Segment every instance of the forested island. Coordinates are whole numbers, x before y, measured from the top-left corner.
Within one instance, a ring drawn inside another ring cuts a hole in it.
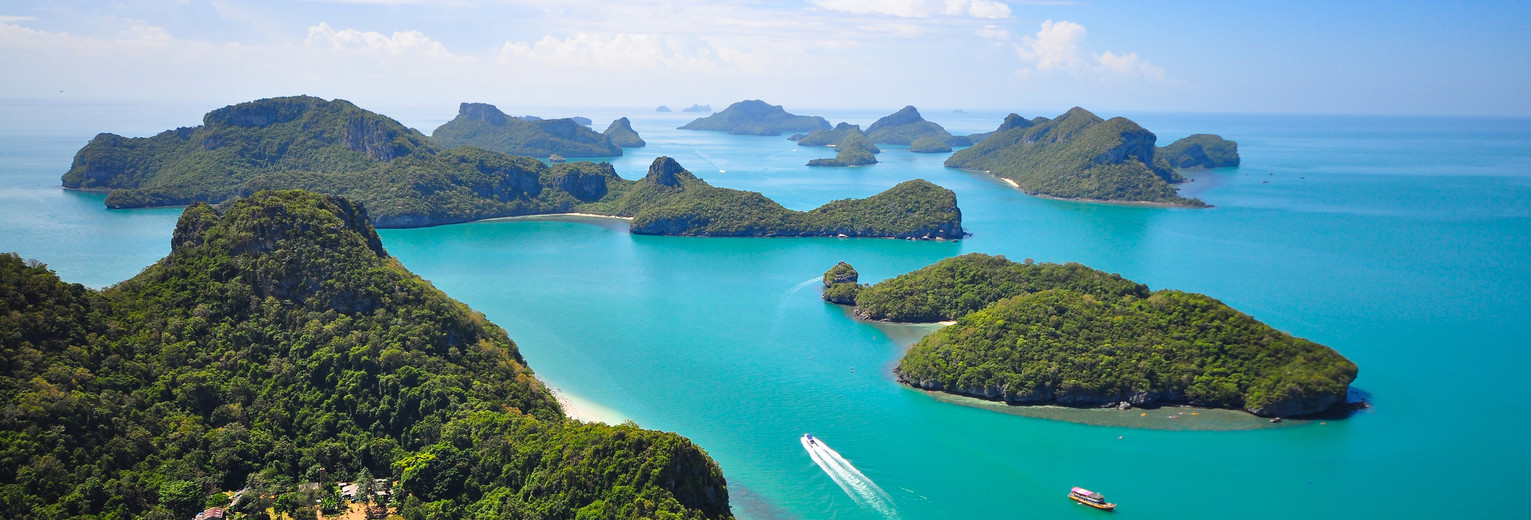
[[[856,314],[867,319],[906,322],[957,321],[921,340],[904,355],[895,370],[899,382],[918,388],[1012,403],[1086,406],[1187,404],[1196,406],[1239,409],[1260,416],[1295,416],[1323,412],[1343,403],[1358,367],[1329,347],[1283,333],[1206,295],[1164,289],[1152,291],[1145,285],[1078,264],[1016,263],[1002,257],[975,253],[949,259],[873,285],[859,285],[854,267],[842,262],[824,274],[824,300],[854,306]]]
[[[948,139],[943,139],[937,136],[923,136],[916,139],[910,143],[909,151],[913,153],[945,153],[953,151]]]
[[[797,139],[789,138],[804,146],[829,146],[837,144],[851,133],[865,136],[859,125],[850,124],[842,121],[832,129],[823,129],[815,130],[805,135],[793,135]]]
[[[584,126],[590,120],[578,121],[573,118],[531,120],[507,116],[493,105],[482,103],[461,103],[458,115],[432,132],[432,137],[443,147],[475,146],[487,150],[513,155],[536,157],[548,157],[554,154],[565,157],[605,157],[622,155],[621,146],[608,137]]]
[[[922,180],[906,181],[876,195],[863,199],[841,199],[804,212],[790,210],[758,193],[712,187],[667,157],[661,157],[652,164],[645,178],[617,188],[602,202],[585,206],[584,211],[605,214],[634,215],[629,228],[636,234],[699,236],[797,237],[815,236],[874,237],[915,239],[960,238],[964,234],[954,192]]]
[[[315,499],[328,511],[341,503],[334,486],[304,484],[382,478],[396,512],[409,519],[510,518],[731,518],[728,488],[718,467],[700,447],[673,433],[571,421],[528,367],[505,331],[408,271],[384,249],[362,206],[341,198],[300,191],[267,191],[233,202],[221,211],[204,203],[187,207],[174,230],[171,254],[130,279],[100,291],[62,281],[46,267],[11,254],[0,254],[0,392],[8,410],[0,416],[0,517],[22,520],[53,518],[191,518],[222,491],[246,490],[231,511],[263,519],[267,508],[312,519]]]
[[[925,120],[914,106],[906,106],[901,110],[879,119],[867,128],[865,133],[872,142],[878,144],[910,145],[916,140],[922,138],[932,138],[940,140],[950,146],[965,146],[973,144],[967,137],[953,136],[938,124]]]
[[[1009,181],[1029,194],[1066,199],[1111,202],[1134,202],[1193,207],[1207,207],[1201,200],[1177,196],[1174,185],[1186,180],[1164,156],[1156,156],[1155,135],[1130,120],[1120,117],[1104,120],[1084,109],[1076,107],[1054,119],[1039,118],[1028,120],[1013,113],[992,133],[969,148],[955,152],[946,162],[946,166],[985,172]],[[1171,153],[1179,159],[1181,151]]]
[[[699,118],[679,128],[690,130],[725,131],[733,134],[746,135],[774,136],[787,132],[807,132],[832,129],[827,120],[816,116],[800,116],[788,113],[779,105],[771,105],[759,100],[747,100],[732,104],[724,110],[705,117]]]
[[[328,101],[307,96],[266,99],[227,107],[208,113],[202,126],[167,131],[146,139],[101,134],[80,150],[62,180],[65,188],[107,190],[106,204],[114,209],[224,201],[266,189],[304,189],[338,195],[364,203],[378,227],[420,227],[498,217],[577,212],[633,218],[632,233],[701,236],[781,236],[938,237],[961,236],[960,216],[951,191],[922,182],[921,188],[903,193],[919,204],[882,208],[872,202],[893,200],[879,195],[849,206],[852,210],[792,212],[756,193],[715,188],[694,177],[668,157],[656,158],[647,178],[631,182],[618,176],[610,164],[582,162],[549,165],[535,159],[508,155],[469,146],[448,149],[389,118],[359,108],[343,100]]]
[[[626,116],[613,121],[602,134],[609,139],[612,144],[622,147],[645,147],[646,143],[632,127],[630,121]]]
[[[1167,146],[1158,148],[1157,153],[1172,167],[1182,169],[1232,167],[1240,165],[1240,158],[1237,151],[1237,143],[1212,134],[1195,134],[1176,141]]]
[[[870,165],[878,162],[874,155],[882,151],[857,129],[853,128],[843,134],[845,136],[835,145],[836,157],[829,159],[813,159],[808,162],[807,166],[823,166],[842,167]]]

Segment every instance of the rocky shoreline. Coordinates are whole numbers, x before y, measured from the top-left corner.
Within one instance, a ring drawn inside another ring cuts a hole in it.
[[[1186,406],[1208,409],[1234,409],[1224,407],[1208,406],[1188,400],[1182,392],[1136,392],[1128,394],[1057,393],[1050,389],[1043,392],[1013,392],[1003,386],[945,388],[938,380],[913,380],[895,366],[892,372],[899,383],[918,389],[1000,402],[1013,406],[1054,405],[1081,408],[1115,408],[1123,410],[1139,407]],[[1370,407],[1365,401],[1347,402],[1346,395],[1325,393],[1308,399],[1280,401],[1264,407],[1239,409],[1256,416],[1273,418],[1298,417],[1340,411],[1348,411]]]

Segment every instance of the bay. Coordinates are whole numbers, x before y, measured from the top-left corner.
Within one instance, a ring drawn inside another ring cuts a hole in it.
[[[1508,517],[1519,513],[1510,501],[1463,497],[1514,497],[1531,482],[1531,458],[1515,444],[1531,421],[1512,409],[1524,395],[1531,264],[1531,119],[1120,113],[1157,132],[1161,145],[1193,132],[1217,133],[1240,142],[1243,167],[1196,172],[1182,191],[1217,206],[1202,210],[1084,204],[1031,198],[991,178],[940,166],[946,154],[922,155],[888,145],[874,167],[807,169],[807,160],[833,154],[783,139],[675,130],[695,114],[656,114],[644,109],[569,109],[544,115],[591,116],[599,130],[614,117],[628,116],[649,145],[612,160],[620,175],[636,179],[657,155],[669,155],[714,185],[760,192],[798,210],[839,198],[868,196],[907,179],[923,178],[956,191],[970,237],[955,243],[859,239],[721,239],[632,236],[620,224],[524,219],[381,232],[386,248],[410,269],[506,328],[538,375],[565,393],[643,426],[682,433],[706,448],[728,476],[736,513],[743,518],[1084,518],[1100,514],[1064,499],[1069,486],[1089,486],[1121,505],[1118,514],[1142,518]],[[1071,409],[1043,419],[954,402],[894,384],[889,370],[920,331],[864,323],[819,300],[817,280],[835,261],[849,261],[868,283],[970,251],[1055,262],[1076,261],[1151,285],[1207,293],[1282,330],[1331,346],[1361,366],[1355,385],[1375,406],[1347,419],[1204,429],[1163,429],[1171,408],[1090,421]],[[62,191],[57,184],[73,153],[99,130],[138,136],[197,123],[208,107],[114,103],[81,106],[11,99],[0,117],[0,249],[46,262],[67,279],[100,287],[125,279],[166,253],[178,208],[106,211],[98,194]],[[836,450],[887,494],[845,492],[807,455],[797,440],[810,432]],[[1005,114],[925,111],[956,134],[992,130]],[[450,108],[368,107],[428,131],[452,114]],[[793,109],[866,126],[882,113]]]

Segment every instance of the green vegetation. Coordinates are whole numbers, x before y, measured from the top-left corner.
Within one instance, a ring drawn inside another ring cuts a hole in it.
[[[1176,404],[1242,409],[1261,416],[1293,416],[1325,411],[1342,401],[1357,373],[1356,365],[1328,347],[1280,332],[1208,296],[1169,290],[1149,292],[1146,286],[1077,264],[1014,263],[1002,258],[970,253],[868,287],[842,281],[825,288],[825,300],[851,293],[860,315],[873,319],[922,322],[957,319],[956,323],[926,337],[908,351],[896,370],[901,382],[920,388],[1004,401],[1011,404],[1054,403],[1075,405]]]
[[[388,118],[357,108],[347,102],[300,97],[267,99],[219,109],[204,117],[205,125],[133,140],[103,133],[77,153],[72,169],[62,177],[66,187],[111,190],[105,201],[113,208],[217,202],[267,189],[304,189],[346,197],[364,204],[378,227],[419,227],[507,216],[579,212],[638,218],[633,232],[707,236],[715,230],[732,237],[754,230],[773,236],[818,236],[832,229],[853,228],[857,231],[833,231],[858,236],[924,236],[912,234],[935,226],[960,233],[960,216],[939,205],[910,205],[911,218],[889,220],[887,225],[860,227],[861,216],[836,214],[842,221],[800,218],[759,194],[714,188],[690,176],[686,187],[676,184],[658,188],[620,178],[610,164],[582,162],[549,165],[532,158],[507,155],[470,146],[441,150],[434,142]],[[496,109],[465,105],[464,112],[477,117],[504,117]],[[664,217],[664,226],[644,226],[647,208]],[[679,213],[684,207],[701,213],[694,215]],[[879,214],[892,209],[868,208]]]
[[[643,147],[647,144],[632,127],[628,117],[622,117],[612,122],[603,134],[609,139],[611,143],[621,147]]]
[[[914,140],[910,145],[909,151],[915,153],[946,153],[952,151],[952,146],[947,143],[947,141],[936,136],[924,136]]]
[[[917,139],[924,137],[932,137],[949,144],[972,144],[960,138],[955,138],[938,124],[925,120],[914,106],[907,106],[897,112],[879,119],[867,128],[866,135],[873,143],[882,144],[909,145]]]
[[[1098,271],[1077,263],[1059,264],[1008,261],[1005,257],[973,253],[943,260],[925,268],[901,275],[866,288],[856,298],[857,312],[868,319],[901,322],[932,322],[954,320],[1008,297],[1051,289],[1066,289],[1103,298],[1117,298],[1128,295],[1147,297],[1149,288],[1116,275]]]
[[[555,154],[567,157],[601,157],[622,155],[622,148],[605,135],[597,133],[572,119],[527,120],[507,116],[492,105],[480,103],[461,103],[458,116],[433,131],[432,138],[445,147],[473,146],[506,154],[533,157],[546,157]]]
[[[1178,169],[1211,168],[1237,166],[1241,163],[1237,150],[1237,143],[1212,134],[1195,134],[1176,141],[1169,145],[1157,148],[1157,154],[1173,167]]]
[[[679,128],[691,130],[726,131],[733,134],[771,136],[779,135],[784,132],[810,132],[816,130],[827,130],[831,128],[829,123],[821,117],[813,116],[799,116],[788,113],[779,105],[771,105],[759,100],[747,100],[732,104],[725,110],[694,120]]]
[[[297,484],[319,478],[345,479],[365,473],[398,479],[396,501],[406,518],[434,520],[484,516],[511,518],[729,518],[727,488],[717,466],[696,446],[675,434],[569,421],[527,367],[506,332],[403,268],[382,247],[361,206],[338,197],[290,191],[262,192],[230,204],[221,215],[205,203],[187,207],[175,229],[171,254],[128,281],[99,292],[61,281],[43,265],[0,254],[0,395],[8,406],[0,424],[0,517],[15,519],[70,518],[187,518],[216,491],[252,488],[238,510],[254,514],[266,506],[313,515],[296,497]]]
[[[836,157],[832,159],[813,159],[808,162],[807,166],[825,166],[842,167],[870,165],[878,162],[874,155],[882,151],[875,145],[870,140],[858,131],[846,132],[844,137],[836,146]]]
[[[854,305],[857,296],[862,286],[858,284],[859,274],[849,263],[842,261],[825,273],[823,277],[824,290],[822,296],[824,300],[841,305]]]
[[[843,122],[836,125],[833,129],[825,130],[817,130],[802,136],[797,139],[793,139],[800,145],[805,146],[826,146],[835,145],[844,139],[847,135],[852,133],[864,135],[858,125],[854,125]]]
[[[1121,117],[1104,120],[1081,108],[1076,107],[1055,119],[1026,120],[1012,113],[995,132],[972,147],[955,152],[946,162],[946,166],[986,172],[1013,181],[1027,193],[1057,198],[1120,202],[1148,202],[1204,208],[1205,202],[1177,196],[1173,184],[1185,181],[1168,163],[1154,155],[1156,136],[1129,120]]]
[[[644,179],[613,187],[613,193],[598,203],[582,206],[584,211],[633,217],[629,229],[636,234],[703,236],[765,236],[769,237],[826,236],[915,238],[961,237],[961,215],[953,192],[922,180],[907,181],[867,199],[842,199],[805,212],[789,210],[758,193],[712,187],[668,157],[660,157],[654,161]]]

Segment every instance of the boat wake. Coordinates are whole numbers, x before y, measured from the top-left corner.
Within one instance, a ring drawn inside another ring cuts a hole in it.
[[[822,283],[822,277],[815,277],[807,280],[795,286],[791,289],[784,294],[793,294],[817,282]]]
[[[883,514],[886,518],[895,519],[899,518],[890,495],[838,453],[816,438],[812,443],[806,435],[799,439],[812,460],[851,498],[861,507],[873,509]]]

